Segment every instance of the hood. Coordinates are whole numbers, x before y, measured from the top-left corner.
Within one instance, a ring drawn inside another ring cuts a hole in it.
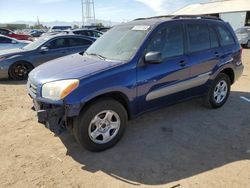
[[[19,55],[28,51],[25,50],[20,48],[13,48],[15,49],[11,49],[1,50],[0,52],[0,56],[6,56]]]
[[[39,66],[32,71],[31,71],[29,75],[29,79],[32,83],[37,84],[42,84],[53,81],[67,79],[79,79],[83,77],[89,76],[96,73],[106,70],[119,65],[123,63],[119,62],[112,62],[101,60],[95,57],[88,56],[84,56],[79,54],[74,54],[72,55],[66,56],[61,58],[50,61],[40,66]]]

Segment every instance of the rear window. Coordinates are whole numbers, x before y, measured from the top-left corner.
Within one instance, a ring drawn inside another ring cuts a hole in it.
[[[204,50],[210,49],[210,42],[208,26],[204,24],[188,24],[187,27],[188,38],[189,44],[189,51],[192,52],[196,52]]]
[[[225,28],[221,26],[216,26],[219,34],[220,40],[221,45],[224,46],[231,45],[235,43],[234,39],[233,38],[231,33]]]

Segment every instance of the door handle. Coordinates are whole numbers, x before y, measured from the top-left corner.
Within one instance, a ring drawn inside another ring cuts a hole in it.
[[[216,58],[222,57],[221,56],[219,52],[218,52],[216,52],[214,53]]]
[[[183,67],[186,65],[186,61],[182,60],[179,62],[179,64],[182,68]]]

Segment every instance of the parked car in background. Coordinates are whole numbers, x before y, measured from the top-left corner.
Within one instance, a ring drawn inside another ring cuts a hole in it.
[[[33,37],[39,37],[44,33],[46,33],[44,31],[40,30],[33,30],[28,33]]]
[[[70,26],[54,26],[50,28],[49,32],[61,30],[70,30],[73,28]]]
[[[24,47],[19,49],[5,50],[0,51],[0,78],[11,78],[17,80],[22,80],[27,78],[28,74],[33,68],[53,59],[54,59],[71,54],[84,52],[95,40],[94,38],[77,35],[57,35],[59,36],[42,37],[36,41]]]
[[[8,29],[4,28],[0,28],[0,34],[5,35],[9,37],[14,38],[20,40],[32,40],[32,37],[30,35],[24,34],[18,34]]]
[[[85,29],[77,29],[70,31],[74,34],[86,36],[98,38],[103,35],[103,33],[99,31],[95,30]]]
[[[97,27],[96,30],[97,30],[104,33],[105,32],[106,32],[110,29],[112,28],[110,27]]]
[[[238,38],[239,42],[243,47],[250,48],[250,28],[249,26],[247,27],[240,28],[236,30],[236,34]]]
[[[57,133],[65,125],[73,134],[76,140],[84,147],[92,151],[102,151],[115,145],[124,133],[128,119],[134,117],[151,110],[197,97],[202,97],[207,107],[214,108],[222,107],[226,102],[230,93],[231,86],[241,75],[243,71],[243,65],[241,59],[242,51],[236,36],[231,26],[227,23],[218,18],[195,16],[176,16],[174,17],[160,17],[141,19],[119,25],[110,30],[93,44],[83,55],[77,54],[54,60],[35,69],[29,74],[27,87],[30,95],[33,99],[39,122],[44,123],[53,131]]]
[[[10,49],[17,48],[21,48],[31,43],[31,41],[18,40],[13,38],[8,37],[0,34],[0,50]]]

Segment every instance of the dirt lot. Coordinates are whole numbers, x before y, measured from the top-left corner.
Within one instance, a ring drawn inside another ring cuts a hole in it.
[[[68,133],[64,133],[60,137],[56,137],[48,130],[36,122],[36,114],[31,110],[32,102],[27,95],[24,82],[0,81],[0,187],[123,187],[149,187],[153,186],[166,187],[188,187],[192,188],[201,187],[250,187],[250,103],[239,97],[244,96],[250,99],[250,50],[244,50],[244,57],[245,71],[239,82],[234,85],[228,102],[223,108],[216,110],[210,110],[202,107],[199,100],[187,102],[146,114],[137,119],[131,121],[124,137],[113,149],[100,153],[91,153],[78,146]]]

